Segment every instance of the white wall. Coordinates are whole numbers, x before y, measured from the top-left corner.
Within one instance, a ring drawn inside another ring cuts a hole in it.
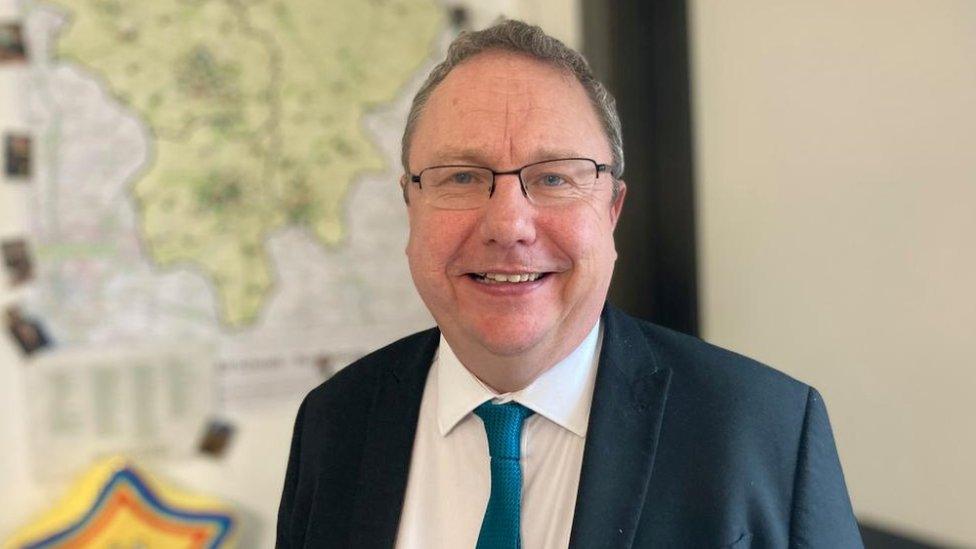
[[[972,402],[976,383],[976,2],[969,0],[737,0],[696,0],[691,3],[693,70],[704,334],[710,340],[758,358],[818,387],[828,403],[854,504],[859,516],[950,542],[976,546],[976,466],[976,408]]]

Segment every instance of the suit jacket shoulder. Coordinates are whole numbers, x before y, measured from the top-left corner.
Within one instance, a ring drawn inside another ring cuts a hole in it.
[[[695,404],[695,415],[723,424],[735,417],[737,425],[726,425],[725,428],[756,428],[768,431],[773,421],[780,427],[800,431],[812,387],[782,372],[748,357],[706,342],[700,339],[632,318],[646,338],[647,344],[659,366],[671,370],[670,396],[673,404],[687,402]]]
[[[370,504],[384,505],[388,500],[370,492],[382,487],[380,482],[362,487],[384,465],[403,458],[407,467],[423,384],[439,339],[439,330],[431,329],[411,335],[375,351],[344,368],[309,393],[301,405],[296,419],[277,522],[277,547],[349,547],[356,531],[355,518],[370,515],[363,510]],[[389,513],[400,513],[397,505],[386,505]],[[389,453],[382,448],[383,443],[393,445]]]
[[[822,398],[815,389],[757,361],[688,336],[630,317],[608,306],[605,344],[610,347],[602,357],[596,393],[586,447],[613,445],[615,454],[631,455],[628,460],[596,453],[584,466],[577,512],[582,514],[574,547],[719,547],[738,543],[754,547],[861,547],[860,540]],[[597,500],[604,509],[613,507],[615,496],[602,494],[610,475],[624,475],[615,491],[624,493],[626,486],[644,483],[644,493],[631,495],[628,509],[638,508],[637,516],[628,516],[622,505],[617,515],[590,518],[580,503],[584,497]],[[599,525],[616,521],[617,530]],[[655,430],[646,429],[645,425],[658,422]],[[613,468],[599,465],[616,460]],[[627,447],[643,448],[643,454]]]
[[[409,335],[370,353],[345,367],[311,391],[306,397],[303,406],[309,410],[320,413],[340,412],[347,415],[352,410],[365,408],[371,401],[376,390],[378,378],[385,374],[401,377],[419,373],[426,375],[426,371],[419,372],[415,369],[425,363],[429,368],[439,337],[439,331],[435,328],[426,330]],[[425,355],[430,355],[425,362]]]

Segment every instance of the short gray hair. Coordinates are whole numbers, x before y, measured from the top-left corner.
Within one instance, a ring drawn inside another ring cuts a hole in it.
[[[611,175],[617,180],[623,175],[624,159],[621,124],[613,96],[594,76],[586,60],[582,55],[546,33],[539,27],[516,20],[505,20],[483,30],[474,32],[463,32],[450,44],[445,60],[434,68],[413,99],[401,143],[402,153],[401,159],[405,173],[410,173],[408,162],[412,135],[432,92],[455,67],[471,57],[488,50],[503,50],[523,54],[551,64],[572,74],[584,88],[601,122],[611,149],[612,159]]]

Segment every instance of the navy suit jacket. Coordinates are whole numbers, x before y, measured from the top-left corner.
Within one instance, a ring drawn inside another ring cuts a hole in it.
[[[590,415],[570,544],[572,548],[655,548],[782,547],[843,548],[862,547],[823,401],[816,390],[759,363],[693,338],[630,317],[608,305],[603,313],[604,335]],[[404,338],[355,362],[309,393],[298,411],[278,518],[277,543],[278,548],[390,548],[394,545],[405,493],[416,426],[426,377],[439,341],[439,331],[433,329]]]

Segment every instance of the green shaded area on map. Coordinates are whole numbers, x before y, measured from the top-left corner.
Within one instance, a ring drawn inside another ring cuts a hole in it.
[[[115,96],[140,114],[155,136],[153,156],[132,188],[141,216],[143,236],[152,259],[161,266],[188,264],[201,268],[215,284],[221,321],[236,328],[255,321],[273,286],[273,274],[264,241],[270,232],[288,225],[305,227],[325,245],[336,245],[344,239],[343,203],[355,175],[385,167],[384,159],[364,131],[362,117],[369,109],[390,101],[426,58],[441,23],[441,7],[432,0],[152,0],[57,0],[52,3],[68,11],[70,23],[58,42],[58,55],[99,73]]]

